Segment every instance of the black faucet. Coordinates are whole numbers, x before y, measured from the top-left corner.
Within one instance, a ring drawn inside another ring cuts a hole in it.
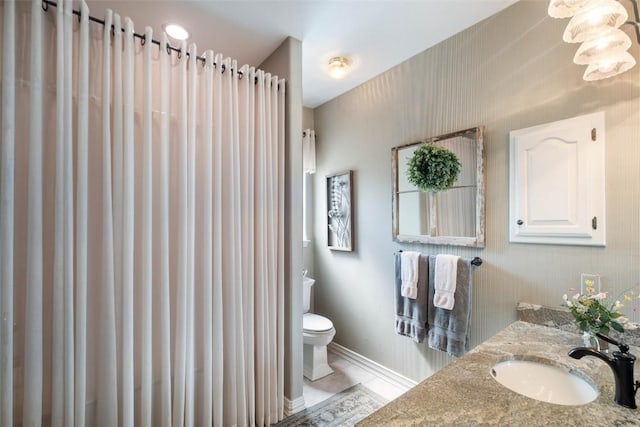
[[[630,347],[607,336],[597,333],[598,337],[614,345],[618,346],[619,351],[613,351],[613,359],[606,354],[592,348],[580,347],[574,348],[569,351],[568,355],[573,358],[580,359],[585,356],[594,356],[606,362],[612,370],[615,378],[615,402],[622,406],[633,409],[637,408],[635,400],[635,394],[640,386],[640,382],[634,380],[634,364],[636,357],[628,352]]]

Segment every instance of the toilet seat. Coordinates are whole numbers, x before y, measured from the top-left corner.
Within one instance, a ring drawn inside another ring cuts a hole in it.
[[[307,313],[303,315],[303,331],[313,334],[314,333],[331,331],[333,328],[333,324],[331,320],[323,316],[312,313]]]

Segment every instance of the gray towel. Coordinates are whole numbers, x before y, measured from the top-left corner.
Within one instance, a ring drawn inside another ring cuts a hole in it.
[[[459,258],[457,269],[456,289],[454,294],[455,302],[453,309],[449,310],[433,306],[434,285],[435,257],[431,257],[429,261],[430,265],[428,306],[428,347],[445,352],[456,357],[461,356],[469,350],[471,309],[472,278],[471,277],[471,260]]]
[[[417,298],[412,299],[401,296],[402,279],[401,278],[401,256],[399,253],[395,255],[395,286],[396,316],[395,327],[398,334],[410,337],[415,341],[419,343],[424,341],[426,334],[428,294],[429,262],[429,257],[425,255],[420,255],[418,267]]]

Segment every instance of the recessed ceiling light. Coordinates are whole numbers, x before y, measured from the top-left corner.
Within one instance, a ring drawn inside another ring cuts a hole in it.
[[[168,36],[176,40],[187,40],[190,36],[189,32],[185,28],[178,24],[168,23],[163,26],[164,30]]]
[[[349,65],[349,62],[347,58],[339,56],[340,57],[334,57],[329,60],[328,67],[328,73],[332,78],[336,79],[340,79],[344,77],[347,73]]]

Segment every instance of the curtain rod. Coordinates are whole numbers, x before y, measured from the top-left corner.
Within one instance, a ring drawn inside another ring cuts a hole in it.
[[[167,43],[165,47],[168,54],[170,55],[172,51],[177,53],[178,58],[181,58],[182,50],[179,48],[174,47]],[[46,13],[49,9],[49,6],[57,7],[57,3],[50,0],[42,0],[42,8]],[[89,15],[89,21],[105,26],[106,24],[104,20]],[[143,46],[146,42],[146,35],[134,32],[132,37],[140,39]],[[206,62],[205,58],[200,56],[196,56],[196,64],[199,60],[204,67]],[[238,75],[241,80],[244,74],[242,71],[236,71],[232,68],[230,68],[232,75],[235,71]],[[81,11],[73,9],[72,13],[80,19],[81,17]],[[162,49],[160,41],[153,39],[150,41],[156,45],[161,49]],[[115,27],[112,23],[110,31],[115,32]],[[222,64],[222,74],[226,69],[225,64]],[[216,61],[212,61],[213,68],[217,67]],[[185,52],[186,56],[190,56],[189,52]],[[255,84],[259,81],[255,76]],[[125,28],[122,28],[121,32],[125,32]]]

